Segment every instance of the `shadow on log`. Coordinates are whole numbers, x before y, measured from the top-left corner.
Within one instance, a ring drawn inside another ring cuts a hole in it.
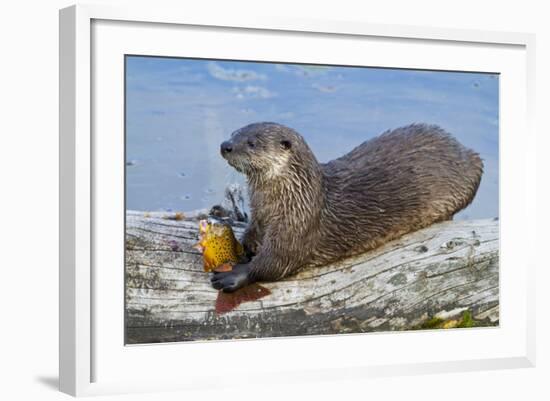
[[[462,327],[497,326],[499,321],[499,231],[497,219],[444,222],[405,236],[373,251],[323,267],[306,269],[296,275],[275,283],[261,283],[272,293],[260,300],[244,303],[228,313],[219,314],[214,310],[218,292],[211,287],[208,274],[203,271],[202,256],[191,246],[198,241],[198,219],[206,217],[204,213],[152,213],[128,211],[126,233],[126,344],[197,340],[268,337]],[[237,237],[244,231],[244,225],[240,223],[233,225]]]

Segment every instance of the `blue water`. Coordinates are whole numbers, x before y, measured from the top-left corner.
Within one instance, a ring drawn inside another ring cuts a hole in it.
[[[219,144],[235,130],[251,122],[272,121],[288,125],[302,134],[320,161],[325,162],[342,155],[360,143],[386,130],[416,122],[436,123],[451,133],[462,143],[480,153],[485,165],[485,171],[475,201],[456,217],[465,219],[498,217],[498,163],[499,77],[495,74],[342,67],[325,67],[285,64],[217,61],[128,56],[126,62],[126,102],[127,208],[138,210],[189,210],[208,207],[221,201],[227,183],[244,182],[242,176],[226,164],[219,154]]]

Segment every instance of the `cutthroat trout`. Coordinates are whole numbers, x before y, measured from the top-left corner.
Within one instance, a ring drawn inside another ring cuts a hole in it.
[[[210,222],[202,219],[199,223],[199,232],[200,240],[194,247],[203,253],[204,271],[209,272],[213,270],[220,271],[227,271],[231,270],[232,266],[237,263],[244,254],[244,250],[242,245],[236,238],[231,227],[227,224]]]

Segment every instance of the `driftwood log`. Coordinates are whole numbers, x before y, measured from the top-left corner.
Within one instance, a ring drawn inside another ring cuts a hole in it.
[[[198,241],[198,223],[201,213],[152,213],[128,211],[126,224],[126,344],[175,341],[265,337],[481,326],[496,326],[499,322],[499,230],[497,219],[444,222],[405,236],[378,249],[328,266],[307,269],[280,282],[261,284],[272,293],[259,300],[240,304],[236,309],[222,314],[216,313],[215,306],[218,292],[211,287],[208,274],[203,271],[202,256],[191,246]],[[238,237],[245,227],[240,222],[233,227]]]

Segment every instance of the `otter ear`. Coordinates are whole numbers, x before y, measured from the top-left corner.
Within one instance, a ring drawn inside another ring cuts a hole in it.
[[[283,147],[283,148],[287,149],[287,150],[291,148],[292,146],[291,142],[288,140],[283,140],[280,142]]]

